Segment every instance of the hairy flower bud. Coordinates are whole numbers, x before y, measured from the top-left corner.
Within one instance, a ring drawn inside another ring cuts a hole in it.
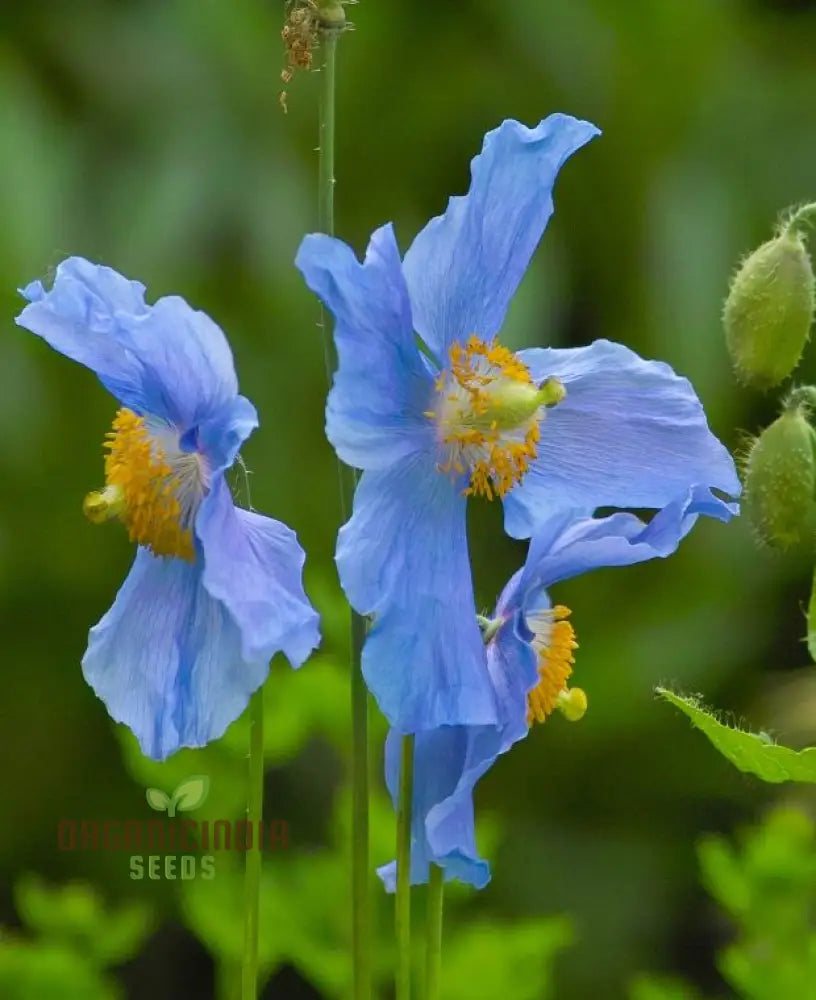
[[[796,390],[789,398],[780,417],[762,432],[753,443],[747,456],[744,479],[743,511],[761,543],[775,549],[786,549],[801,545],[811,546],[816,536],[816,504],[813,499],[816,488],[816,434],[807,419],[808,407],[800,395],[809,390]]]
[[[764,388],[778,384],[792,372],[798,363],[807,340],[814,313],[814,277],[809,256],[801,236],[792,226],[785,226],[775,238],[763,244],[746,258],[735,275],[724,307],[723,318],[727,345],[738,378],[744,383]]]

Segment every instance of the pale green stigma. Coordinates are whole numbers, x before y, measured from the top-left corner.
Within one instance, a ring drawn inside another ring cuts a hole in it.
[[[125,508],[125,492],[121,485],[111,484],[98,491],[90,491],[83,500],[83,513],[90,522],[96,524],[101,524],[118,516]]]

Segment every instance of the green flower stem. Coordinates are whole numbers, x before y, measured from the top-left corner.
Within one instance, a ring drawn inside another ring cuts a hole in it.
[[[411,988],[410,898],[411,852],[411,822],[413,787],[414,735],[402,736],[399,793],[397,817],[397,875],[395,905],[395,930],[397,946],[396,1000],[410,1000]]]
[[[352,926],[353,1000],[367,1000],[371,997],[369,837],[368,694],[361,670],[361,655],[366,629],[365,619],[351,610],[351,690],[352,742],[351,776],[352,784]],[[336,60],[337,40],[342,28],[324,26],[321,32],[323,51],[319,121],[319,156],[318,221],[320,231],[334,235],[334,186]],[[345,523],[351,514],[356,478],[354,470],[338,461],[341,520]],[[330,385],[338,361],[333,339],[329,330],[326,311],[321,306],[321,318],[327,379]]]
[[[443,868],[431,863],[429,877],[427,897],[426,948],[426,985],[425,1000],[438,1000],[440,987],[441,953],[443,918],[444,877]]]
[[[362,647],[366,628],[364,618],[351,611],[351,635],[352,649],[351,672],[352,740],[352,937],[354,982],[354,1000],[369,1000],[371,993],[369,864],[368,761],[368,694],[360,665]]]
[[[253,841],[251,849],[246,852],[245,869],[244,930],[244,948],[242,968],[241,1000],[257,1000],[259,919],[259,902],[262,858],[261,845]],[[250,828],[256,836],[262,819],[264,766],[263,711],[263,685],[252,696],[249,703],[250,734],[249,739],[249,782],[247,801],[247,820]]]

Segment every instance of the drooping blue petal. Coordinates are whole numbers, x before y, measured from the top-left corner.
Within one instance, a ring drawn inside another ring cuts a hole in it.
[[[221,736],[229,724],[242,713],[252,692],[264,681],[268,671],[268,659],[246,660],[242,654],[242,634],[223,604],[211,597],[204,587],[199,566],[177,559],[156,557],[142,547],[112,607],[89,633],[89,644],[82,662],[84,677],[105,704],[112,718],[127,725],[135,733],[144,754],[159,761],[182,747],[197,747]]]
[[[40,282],[32,283],[22,292],[30,301],[17,319],[18,324],[44,338],[53,348],[94,371],[105,386],[125,405],[139,413],[149,413],[187,430],[215,416],[221,407],[228,406],[237,394],[237,383],[230,348],[220,328],[204,314],[192,309],[183,299],[173,296],[158,300],[152,307],[144,303],[144,285],[127,280],[115,271],[74,256],[59,264],[51,291],[46,291]]]
[[[552,191],[559,170],[569,156],[600,132],[594,125],[562,114],[553,114],[532,129],[510,119],[486,135],[481,153],[471,163],[471,183],[468,195],[451,197],[444,215],[432,219],[418,235],[405,256],[403,268],[410,295],[416,329],[445,365],[449,344],[475,333],[488,339],[495,335],[502,325],[508,306],[553,211]]]
[[[526,715],[527,693],[537,683],[536,660],[532,647],[515,631],[516,622],[509,622],[488,646],[488,662],[500,712],[499,724],[494,726],[448,726],[415,735],[414,790],[412,808],[411,884],[427,883],[431,861],[443,868],[445,880],[455,879],[482,889],[490,879],[489,864],[479,856],[475,841],[473,794],[475,785],[497,758],[527,733]],[[391,729],[387,740],[385,759],[386,780],[395,808],[397,803],[400,761],[400,734]],[[396,883],[396,865],[393,861],[377,870],[388,892],[394,892]]]
[[[631,513],[617,513],[605,518],[585,517],[582,511],[559,511],[540,526],[530,544],[525,565],[511,577],[496,605],[494,616],[505,620],[487,647],[487,662],[499,712],[497,726],[443,727],[433,732],[417,734],[415,746],[411,873],[412,883],[427,882],[430,862],[443,867],[446,876],[480,887],[486,883],[489,870],[475,848],[472,792],[477,782],[499,756],[527,734],[527,696],[538,681],[537,660],[523,615],[552,606],[546,588],[551,584],[603,566],[622,566],[671,555],[701,514],[725,520],[736,511],[712,495],[706,487],[696,486],[661,509],[648,524]],[[386,781],[396,806],[399,775],[399,733],[389,733],[386,757]],[[396,867],[394,862],[377,869],[388,891],[395,889]]]
[[[486,728],[495,733],[496,727],[445,727],[415,736],[414,789],[412,808],[411,864],[411,885],[428,882],[429,865],[432,861],[443,868],[446,881],[454,878],[478,888],[484,887],[490,879],[489,865],[479,856],[475,841],[472,788],[478,777],[470,773],[469,761],[471,746],[476,734]],[[449,807],[449,824],[458,828],[445,854],[436,854],[428,840],[427,816],[442,804]],[[396,809],[398,797],[401,741],[400,734],[391,729],[386,742],[385,755],[386,782]],[[389,893],[396,889],[396,863],[392,862],[377,869]]]
[[[415,340],[410,307],[392,227],[387,225],[373,233],[362,265],[346,243],[318,233],[305,237],[295,261],[309,285],[335,317],[334,337],[338,354],[338,367],[327,405],[327,436],[344,462],[360,469],[381,469],[420,450],[433,448],[433,428],[424,413],[429,407],[433,389],[431,373],[420,356]]]
[[[17,324],[43,338],[51,347],[95,372],[105,387],[124,404],[140,413],[147,409],[140,362],[119,342],[117,335],[117,313],[143,315],[148,309],[144,301],[144,285],[135,281],[129,281],[112,269],[92,264],[82,258],[70,257],[58,265],[52,289],[48,292],[39,281],[32,282],[20,292],[29,302],[16,319]]]
[[[277,652],[282,650],[294,667],[299,667],[319,643],[318,616],[307,599],[302,585],[302,572],[305,555],[293,531],[279,521],[234,506],[225,478],[220,477],[197,513],[195,531],[203,553],[203,586],[211,597],[223,604],[239,630],[242,656],[247,661],[268,661]]]
[[[702,514],[726,522],[737,512],[737,505],[725,503],[713,495],[707,487],[695,486],[657,512],[647,524],[631,513],[617,513],[604,518],[583,518],[563,527],[556,540],[548,545],[537,535],[533,537],[519,588],[524,593],[535,586],[547,588],[553,584],[597,568],[629,565],[672,555]]]
[[[518,352],[537,382],[551,375],[560,378],[568,391],[565,400],[549,411],[543,423],[537,458],[520,484],[505,499],[505,529],[513,537],[529,537],[536,526],[560,508],[580,508],[589,512],[601,506],[660,508],[699,483],[737,497],[741,489],[732,457],[709,429],[702,406],[689,382],[664,363],[644,360],[624,346],[600,339],[585,349],[534,349]]]
[[[336,557],[342,584],[352,606],[360,613],[375,615],[363,652],[363,671],[368,685],[390,723],[402,732],[415,732],[447,724],[492,724],[497,716],[486,666],[483,642],[477,624],[466,537],[465,500],[459,489],[437,470],[432,457],[417,455],[385,470],[364,472],[356,491],[352,519],[340,530]]]
[[[672,555],[702,514],[726,522],[739,511],[736,504],[723,502],[706,487],[696,485],[661,509],[647,522],[631,513],[621,512],[602,518],[586,517],[581,510],[560,510],[538,525],[531,540],[525,565],[510,578],[496,604],[494,616],[509,617],[516,610],[531,611],[536,592],[564,580],[598,568],[629,565]]]

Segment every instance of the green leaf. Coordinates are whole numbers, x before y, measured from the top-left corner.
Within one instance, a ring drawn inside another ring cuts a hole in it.
[[[151,808],[157,811],[166,811],[169,809],[171,802],[170,798],[161,790],[157,788],[150,787],[146,789],[146,799]]]
[[[191,811],[200,807],[206,799],[209,791],[209,776],[201,774],[192,776],[181,782],[175,790],[172,799],[173,805],[177,811]]]
[[[756,734],[730,726],[718,720],[696,697],[680,695],[663,688],[656,688],[658,695],[682,711],[708,738],[715,748],[741,771],[753,774],[767,782],[777,783],[788,781],[816,783],[816,747],[810,747],[799,752],[771,742],[766,734]]]
[[[691,986],[677,979],[652,978],[651,976],[641,976],[632,983],[630,994],[630,1000],[695,1000],[700,996]]]
[[[814,572],[812,588],[808,606],[807,617],[807,643],[808,651],[812,659],[816,662],[816,572]]]
[[[506,1000],[548,1000],[555,995],[552,986],[552,967],[556,955],[571,943],[573,936],[570,922],[566,917],[529,918],[511,923],[478,921],[456,929],[445,946],[442,974],[442,1000],[472,1000],[475,968],[478,975],[479,996],[500,997]]]
[[[42,943],[55,943],[72,948],[88,963],[94,966],[106,967],[122,963],[135,955],[153,928],[154,922],[152,909],[140,901],[108,908],[94,887],[85,883],[70,883],[58,886],[49,886],[37,875],[29,874],[21,877],[15,885],[16,906],[24,926],[39,936]]]
[[[5,936],[0,944],[0,996],[7,1000],[120,1000],[121,994],[116,985],[83,957],[65,945],[48,942],[29,943]]]

